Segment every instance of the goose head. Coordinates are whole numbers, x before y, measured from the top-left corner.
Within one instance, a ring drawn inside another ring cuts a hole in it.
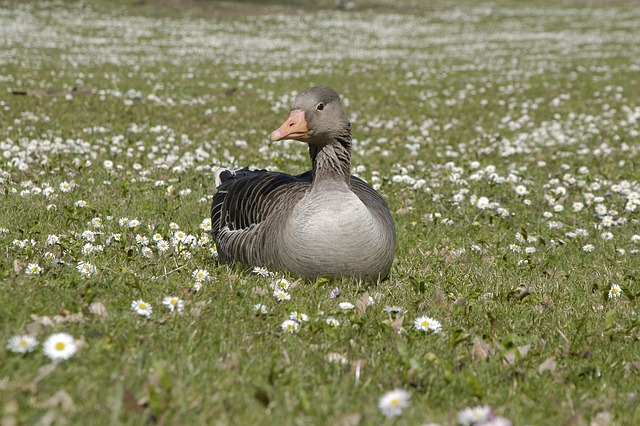
[[[350,125],[338,94],[333,89],[326,87],[312,87],[298,94],[293,102],[289,116],[281,126],[270,134],[270,141],[278,141],[286,139],[298,140],[309,144],[322,146],[350,135]]]

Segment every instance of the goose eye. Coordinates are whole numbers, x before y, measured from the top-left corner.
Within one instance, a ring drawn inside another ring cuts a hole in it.
[[[320,111],[322,111],[324,109],[324,105],[321,101],[318,105],[317,103],[316,109]]]

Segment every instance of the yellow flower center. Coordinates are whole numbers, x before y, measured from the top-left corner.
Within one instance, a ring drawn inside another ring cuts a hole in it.
[[[146,304],[142,303],[139,306],[140,309],[144,310],[148,309],[147,308]]]
[[[19,343],[20,346],[24,347],[28,346],[28,342],[25,340],[21,340]]]
[[[175,306],[176,304],[177,306],[178,300],[176,299],[172,299],[171,302],[171,304]]]
[[[65,344],[62,342],[57,342],[55,345],[55,349],[59,351],[61,351],[65,349]]]
[[[394,398],[390,400],[390,405],[393,406],[398,406],[396,405],[400,404],[400,399],[398,398]]]
[[[421,325],[424,327],[428,327],[430,325],[428,321],[423,321]]]

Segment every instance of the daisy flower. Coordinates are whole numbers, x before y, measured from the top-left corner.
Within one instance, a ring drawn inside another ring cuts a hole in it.
[[[64,181],[59,184],[59,188],[61,192],[66,192],[64,193],[70,192],[73,188],[74,185],[71,183]]]
[[[76,207],[83,208],[87,206],[87,202],[84,200],[77,200],[74,204]]]
[[[587,253],[591,253],[595,248],[596,247],[592,244],[587,244],[582,247],[582,250]]]
[[[476,407],[468,407],[464,409],[458,413],[458,423],[463,426],[470,426],[478,424],[483,424],[491,420],[494,416],[492,409],[488,406],[478,406]]]
[[[168,296],[163,298],[162,304],[168,308],[171,312],[177,311],[178,312],[182,312],[184,308],[184,301],[181,299],[177,297],[173,296]]]
[[[145,236],[138,234],[135,237],[136,242],[141,245],[146,246],[147,246],[149,242],[149,238]]]
[[[209,271],[202,269],[197,269],[192,272],[192,277],[198,282],[202,282],[208,279],[209,275]]]
[[[291,300],[291,295],[285,291],[280,289],[276,289],[273,294],[276,298],[279,301]]]
[[[47,357],[54,361],[66,360],[72,357],[77,352],[77,347],[74,337],[67,333],[54,333],[46,339],[43,345],[43,351]]]
[[[335,328],[339,327],[340,326],[340,322],[336,319],[332,317],[328,317],[325,321],[330,327]]]
[[[344,310],[353,310],[355,307],[356,306],[349,302],[340,302],[338,305],[339,309]]]
[[[51,234],[47,236],[46,243],[48,245],[54,245],[60,242],[60,237],[57,235],[55,234]]]
[[[28,275],[34,275],[41,274],[42,270],[42,268],[36,263],[30,263],[26,265],[25,273]]]
[[[293,320],[297,322],[308,322],[309,318],[307,314],[296,312],[298,311],[294,311],[290,313],[289,318],[291,320]]]
[[[128,220],[127,225],[126,223],[127,227],[131,228],[135,228],[139,226],[141,222],[136,218],[137,219],[132,219]]]
[[[139,315],[148,317],[152,314],[153,310],[151,305],[144,301],[140,299],[136,300],[131,303],[131,307],[134,312]]]
[[[440,332],[442,327],[440,322],[427,316],[422,316],[414,319],[414,327],[418,330],[429,332],[436,334]]]
[[[608,293],[609,300],[610,299],[617,299],[621,296],[623,291],[622,291],[621,287],[617,284],[613,284],[610,289]]]
[[[331,298],[336,298],[340,296],[341,292],[340,288],[336,287],[331,290],[329,296]]]
[[[166,241],[165,240],[161,240],[157,242],[157,248],[159,252],[165,252],[170,248],[170,244]]]
[[[291,333],[296,333],[299,331],[300,327],[299,323],[296,321],[292,320],[288,319],[290,320],[285,320],[281,325],[281,329],[286,332]]]
[[[96,273],[96,267],[90,263],[81,261],[77,264],[76,268],[80,273],[83,277],[89,277]]]
[[[32,352],[38,344],[38,340],[33,337],[28,335],[18,335],[11,338],[6,345],[6,349],[12,352],[17,353],[25,353]]]
[[[272,282],[270,285],[273,290],[277,290],[279,289],[283,290],[287,290],[290,288],[291,284],[289,281],[284,278],[282,278]]]
[[[635,234],[635,235],[632,236],[630,240],[632,241],[630,242],[636,243],[640,243],[640,235]]]
[[[384,394],[378,401],[378,407],[384,416],[389,418],[392,417],[400,416],[403,410],[409,406],[409,400],[411,395],[408,391],[401,389],[395,389]]]
[[[212,227],[212,223],[211,218],[205,218],[201,223],[199,227],[201,229],[207,232],[211,231]]]
[[[252,273],[253,273],[260,276],[265,276],[265,277],[270,275],[270,272],[264,267],[257,267],[257,266],[253,268]]]
[[[266,315],[268,312],[266,305],[259,303],[254,305],[254,311],[258,314]]]

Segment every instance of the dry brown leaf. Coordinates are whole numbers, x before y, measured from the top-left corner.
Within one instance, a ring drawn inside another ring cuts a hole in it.
[[[361,316],[365,313],[367,308],[370,306],[371,302],[371,298],[368,292],[365,292],[356,302],[355,306],[355,310],[357,314]]]
[[[197,301],[194,305],[189,311],[192,316],[196,318],[202,315],[205,305],[206,307],[206,302],[204,301]]]
[[[356,426],[360,424],[364,418],[364,415],[361,413],[349,413],[342,416],[332,423],[332,426]]]
[[[14,272],[18,274],[20,274],[22,270],[22,264],[19,259],[15,259],[13,263]]]
[[[359,359],[351,362],[350,368],[348,372],[345,374],[348,376],[354,375],[358,377],[361,375],[367,363],[367,359]]]
[[[67,392],[63,390],[59,390],[51,396],[51,397],[40,403],[36,403],[35,406],[38,408],[55,408],[60,407],[63,413],[70,413],[75,411],[75,406],[72,398]]]
[[[477,358],[481,360],[486,360],[490,355],[492,351],[491,346],[482,339],[478,337],[475,337],[472,343],[473,347],[473,355]]]
[[[503,362],[504,362],[510,365],[514,365],[517,359],[516,354],[514,350],[510,350],[503,355]]]
[[[122,400],[123,406],[125,410],[133,412],[140,412],[144,411],[144,405],[140,404],[133,393],[129,389],[125,389],[123,393]]]
[[[106,308],[102,302],[92,302],[88,307],[89,312],[93,314],[94,315],[101,317],[106,317],[108,316],[108,312]]]
[[[392,322],[391,327],[394,332],[399,333],[401,329],[403,324],[404,318],[403,316],[399,316]]]
[[[590,426],[609,426],[612,424],[613,418],[612,414],[608,412],[599,412],[599,414],[598,412],[592,421],[591,420]]]
[[[537,370],[539,374],[543,374],[546,372],[552,373],[556,370],[557,364],[554,356],[548,357],[545,361],[540,364]]]
[[[531,344],[527,344],[527,345],[520,346],[517,348],[519,353],[522,358],[526,357],[531,347]]]
[[[45,326],[53,326],[54,322],[50,317],[46,316],[40,316],[35,314],[31,314],[30,317],[35,323]]]

